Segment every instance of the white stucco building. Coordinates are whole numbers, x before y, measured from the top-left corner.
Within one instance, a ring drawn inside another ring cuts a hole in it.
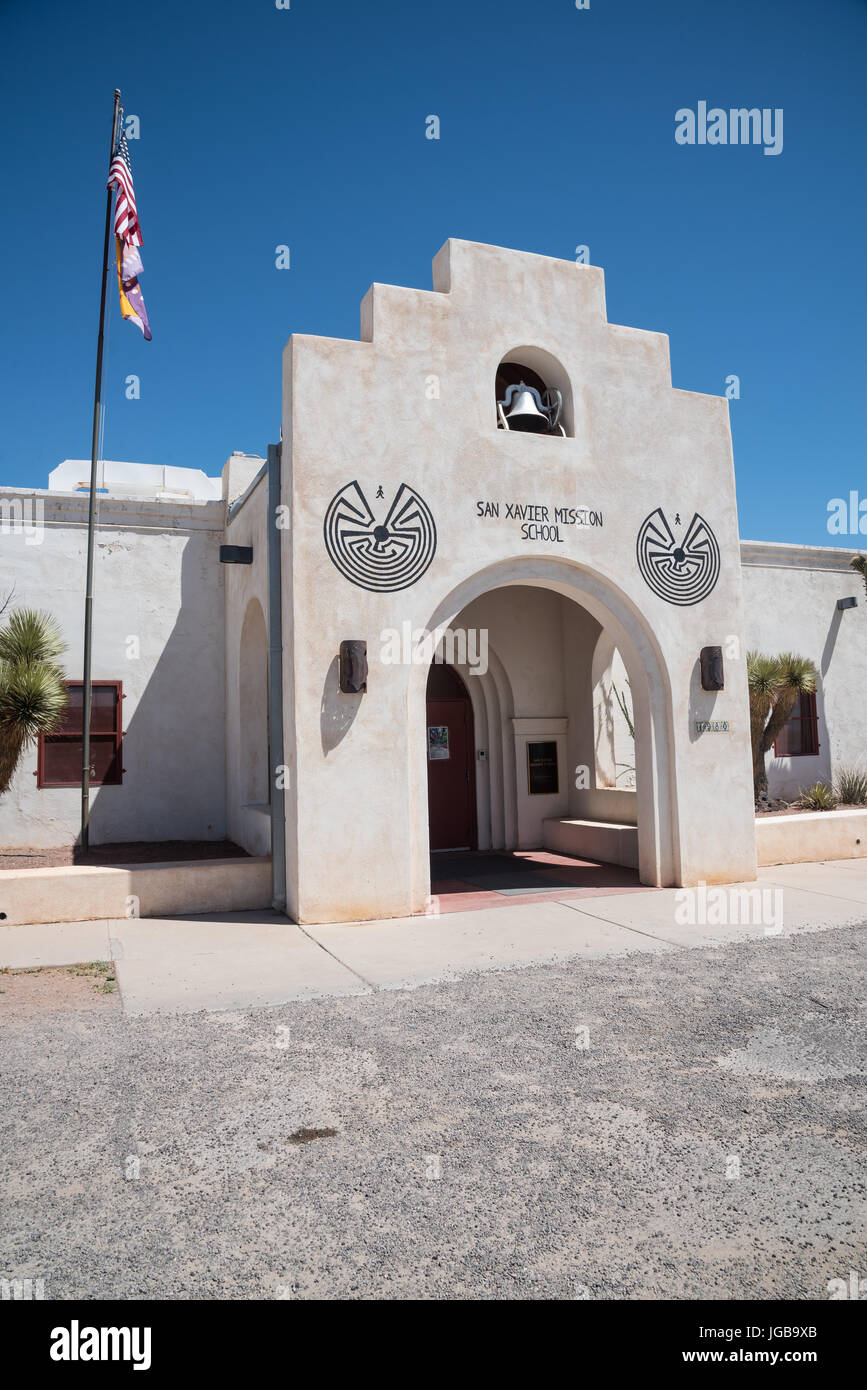
[[[787,797],[864,754],[867,649],[860,579],[848,568],[852,551],[740,541],[727,400],[672,388],[666,335],[608,323],[601,269],[478,244],[450,240],[435,257],[432,292],[375,284],[364,299],[359,342],[294,335],[284,353],[282,444],[263,458],[233,454],[217,480],[196,471],[107,464],[96,551],[93,677],[103,683],[101,741],[105,782],[93,790],[92,842],[229,838],[260,855],[278,838],[287,912],[300,921],[339,921],[423,912],[430,892],[430,849],[550,849],[637,867],[643,883],[673,885],[752,879],[756,861],[745,656],[751,647],[812,657],[820,684],[769,760],[770,792]],[[0,596],[55,614],[67,638],[69,680],[80,679],[88,466],[69,460],[54,472],[47,492],[5,488]],[[0,845],[37,847],[71,843],[79,829],[77,784],[57,785],[75,757],[71,744],[29,751],[0,807]]]

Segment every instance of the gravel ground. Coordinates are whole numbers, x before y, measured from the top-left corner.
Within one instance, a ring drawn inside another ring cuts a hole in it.
[[[859,1172],[865,944],[864,930],[844,928],[740,945],[481,974],[445,985],[242,1012],[126,1018],[118,997],[79,991],[77,1008],[60,1008],[55,987],[40,1009],[31,975],[25,1005],[15,1008],[16,977],[1,979],[3,1210],[0,1275],[44,1279],[46,1298],[769,1298],[826,1299],[828,1280],[867,1270],[863,1169]]]

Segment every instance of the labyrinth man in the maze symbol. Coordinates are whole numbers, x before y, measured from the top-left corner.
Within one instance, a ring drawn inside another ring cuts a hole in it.
[[[638,564],[645,582],[659,597],[672,604],[687,606],[697,603],[708,596],[716,584],[720,569],[720,553],[716,537],[708,524],[698,513],[694,514],[684,536],[678,543],[661,508],[657,508],[644,521],[639,531],[636,548]]]
[[[384,518],[378,522],[356,480],[339,490],[329,505],[324,522],[324,540],[329,557],[344,577],[357,586],[373,591],[390,592],[411,586],[425,573],[434,558],[437,539],[435,524],[430,509],[416,491],[406,484],[401,484]]]

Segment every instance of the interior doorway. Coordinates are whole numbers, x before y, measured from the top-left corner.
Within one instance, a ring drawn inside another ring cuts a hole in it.
[[[474,729],[472,705],[468,691],[457,671],[447,664],[433,662],[428,676],[426,726],[430,848],[432,852],[477,848],[474,763]]]

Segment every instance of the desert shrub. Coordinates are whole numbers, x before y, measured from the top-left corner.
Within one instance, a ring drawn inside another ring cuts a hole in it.
[[[838,804],[838,798],[833,789],[825,783],[818,781],[812,787],[800,790],[797,806],[804,810],[821,811],[833,810]]]
[[[61,721],[67,702],[64,672],[58,664],[64,645],[58,626],[48,614],[25,609],[12,610],[0,633],[0,796],[7,790],[25,750],[38,739],[39,734],[53,731]]]
[[[840,802],[852,805],[862,805],[867,804],[867,771],[859,767],[852,766],[843,768],[838,772],[835,782],[835,790]]]

